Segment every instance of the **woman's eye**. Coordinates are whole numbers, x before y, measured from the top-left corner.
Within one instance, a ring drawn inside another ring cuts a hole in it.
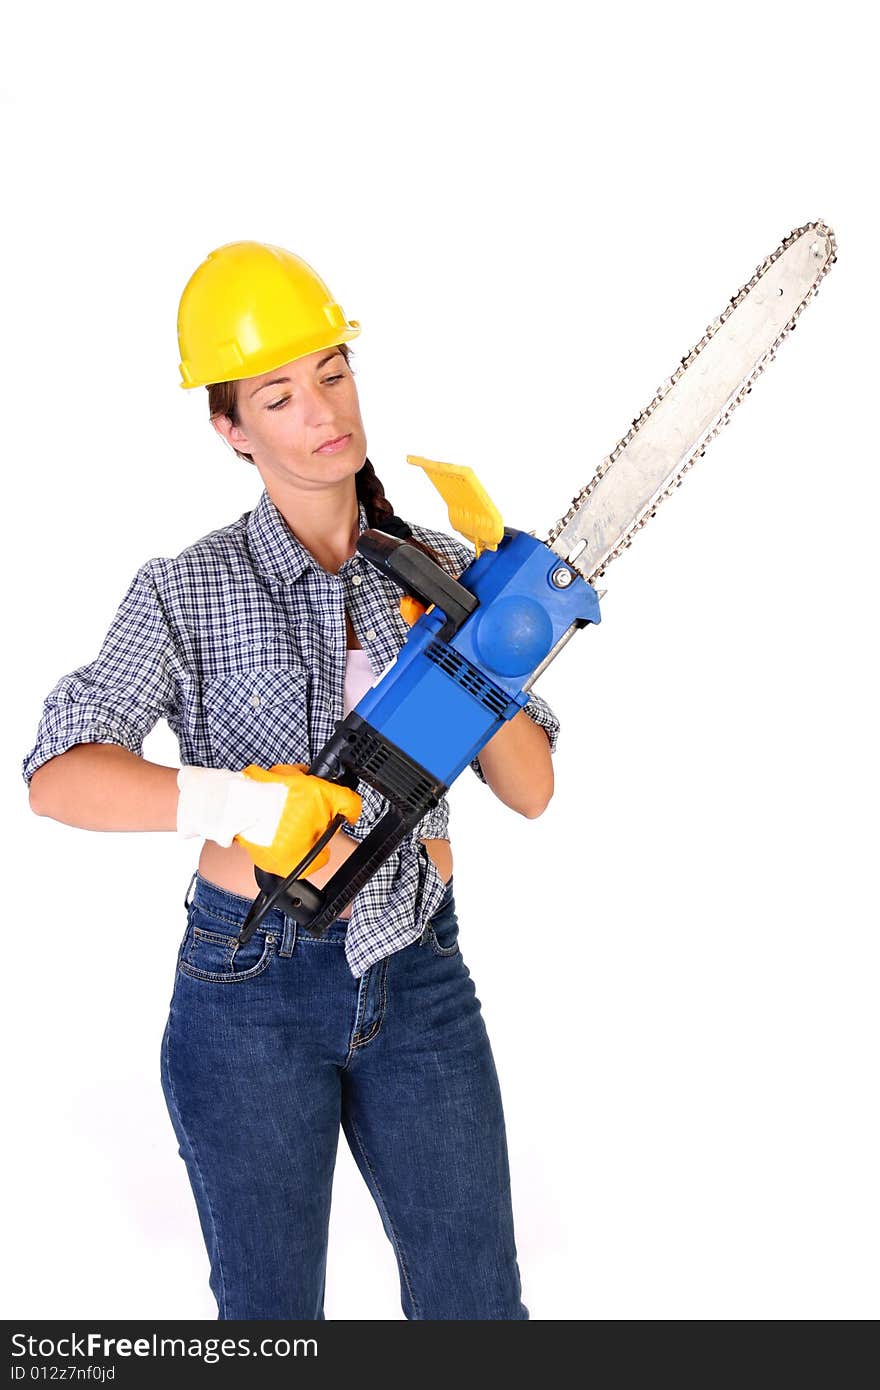
[[[288,403],[290,397],[286,397],[278,402],[271,404],[267,407],[270,410],[278,410]],[[337,374],[325,379],[325,384],[339,381],[344,379],[344,374]]]

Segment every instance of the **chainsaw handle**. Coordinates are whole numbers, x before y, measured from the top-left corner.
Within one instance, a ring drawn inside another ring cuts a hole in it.
[[[412,820],[390,806],[368,835],[339,867],[322,889],[300,878],[295,878],[274,902],[285,914],[315,936],[320,936],[375,873],[380,866],[408,836],[420,817]],[[269,895],[287,881],[255,866],[255,877],[261,891]]]
[[[337,815],[307,855],[285,878],[254,866],[255,879],[261,891],[252,904],[239,938],[246,942],[270,908],[276,906],[309,932],[319,936],[411,832],[447,789],[400,751],[387,743],[353,711],[337,724],[335,733],[312,762],[307,772],[356,790],[360,774],[368,776],[370,783],[388,799],[388,808],[363,841],[341,865],[321,889],[300,877],[340,826],[344,818]]]
[[[444,613],[445,621],[440,636],[449,641],[479,605],[479,601],[473,593],[448,574],[443,568],[415,546],[375,529],[365,529],[356,543],[356,549],[375,568],[401,588],[405,594],[427,608],[433,605]]]

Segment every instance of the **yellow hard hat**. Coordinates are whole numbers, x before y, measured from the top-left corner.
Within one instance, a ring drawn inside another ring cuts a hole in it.
[[[226,244],[210,253],[187,282],[180,301],[178,316],[181,384],[184,389],[256,376],[316,351],[348,341],[360,334],[360,323],[348,320],[323,281],[303,259],[284,249],[252,240]]]

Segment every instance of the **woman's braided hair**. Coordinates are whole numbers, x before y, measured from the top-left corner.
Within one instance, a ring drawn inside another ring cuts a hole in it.
[[[355,478],[357,499],[365,506],[368,526],[405,538],[409,544],[421,550],[448,572],[457,577],[457,572],[450,560],[411,534],[407,525],[396,515],[370,460],[366,458]],[[237,409],[235,380],[211,384],[207,387],[210,419],[224,414],[237,426],[240,422]],[[351,371],[351,349],[347,343],[341,343],[339,349]],[[253,457],[236,449],[236,454],[251,465],[254,461]]]

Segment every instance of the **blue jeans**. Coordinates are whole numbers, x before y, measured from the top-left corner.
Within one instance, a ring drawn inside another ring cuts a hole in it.
[[[222,1319],[323,1319],[331,1190],[340,1126],[374,1200],[398,1264],[403,1312],[408,1319],[526,1319],[514,1238],[506,1135],[499,1084],[479,1001],[459,946],[452,882],[419,940],[371,965],[360,980],[353,978],[343,953],[347,920],[339,919],[318,939],[273,908],[245,947],[235,941],[251,902],[196,875],[160,1057],[164,1095],[192,1188],[210,1261],[210,1284]]]

